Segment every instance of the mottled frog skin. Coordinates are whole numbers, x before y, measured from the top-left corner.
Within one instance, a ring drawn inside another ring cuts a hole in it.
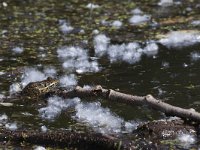
[[[59,81],[59,80],[51,78],[52,77],[49,77],[45,80],[36,82],[32,82],[27,85],[22,91],[22,95],[32,97],[39,97],[43,95],[44,95],[52,90],[58,85]]]

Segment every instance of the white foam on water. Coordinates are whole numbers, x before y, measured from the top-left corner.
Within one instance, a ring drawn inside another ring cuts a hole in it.
[[[194,26],[200,26],[200,20],[195,20],[190,23]]]
[[[0,70],[0,75],[2,75],[6,73],[2,71],[1,72]]]
[[[111,23],[110,22],[105,20],[106,19],[102,19],[101,22],[102,25],[107,26]]]
[[[192,143],[193,145],[196,141],[196,139],[194,135],[188,134],[181,134],[177,137],[178,139],[185,148],[187,148],[191,146]]]
[[[107,36],[100,34],[102,35],[97,35],[94,39],[95,55],[99,56],[99,57],[107,54],[108,57],[111,63],[119,61],[124,61],[128,63],[133,64],[141,60],[141,56],[144,54],[150,56],[155,56],[158,52],[159,48],[156,42],[157,41],[150,40],[152,41],[145,41],[147,42],[143,45],[140,44],[136,42],[133,42],[125,44],[126,43],[121,44],[117,44],[115,45],[109,44],[110,42],[110,38],[106,37]]]
[[[5,128],[10,130],[13,131],[18,129],[16,128],[18,128],[16,123],[7,123],[6,125],[5,123]]]
[[[40,51],[44,51],[47,50],[43,47],[41,46],[37,49]]]
[[[159,50],[157,43],[156,45],[155,41],[151,41],[147,42],[146,48],[145,46],[143,50],[144,54],[145,54],[149,56],[153,56],[157,54],[158,52],[158,48]]]
[[[0,94],[0,95],[0,100],[6,97],[4,96],[6,95]]]
[[[77,85],[77,80],[75,75],[73,74],[69,74],[71,75],[65,75],[60,77],[59,82],[60,80],[60,84],[62,87],[66,87],[73,86]]]
[[[61,114],[62,110],[64,110],[79,103],[80,99],[79,98],[67,99],[62,99],[61,97],[55,96],[54,97],[50,97],[48,100],[48,104],[47,107],[40,108],[38,111],[39,111],[40,116],[44,119],[54,121],[55,118]]]
[[[70,32],[74,29],[69,23],[64,20],[59,20],[59,24],[60,24],[59,28],[61,32],[65,34]]]
[[[136,62],[140,61],[142,53],[137,49],[133,48],[131,49],[127,49],[128,47],[130,47],[128,46],[133,44],[133,47],[134,47],[136,43],[129,43],[128,45],[124,44],[120,45],[110,45],[108,49],[108,55],[111,62],[111,63],[113,62],[120,61],[124,61],[129,63],[132,64]]]
[[[3,115],[0,115],[0,123],[4,123],[7,122],[8,118],[9,117],[5,114],[1,114]]]
[[[143,14],[143,12],[140,8],[136,8],[132,10],[131,13],[136,14],[134,15],[139,15]]]
[[[198,52],[192,52],[190,55],[192,61],[196,61],[200,59],[200,53]]]
[[[99,30],[96,29],[92,31],[92,34],[96,34],[95,35],[99,34]]]
[[[98,65],[97,61],[90,61],[90,62],[87,60],[81,60],[80,62],[80,60],[75,63],[76,68],[76,72],[80,74],[87,72],[96,72],[100,71],[99,65]]]
[[[134,25],[138,25],[148,22],[151,18],[151,16],[149,15],[133,15],[129,20],[130,24]]]
[[[110,112],[111,111],[107,108],[102,108],[100,104],[101,103],[95,102],[93,103],[79,103],[75,106],[76,112],[76,113],[74,117],[77,121],[85,123],[92,127],[93,129],[97,131],[105,134],[114,133],[118,133],[124,131],[122,130],[127,130],[130,132],[132,132],[135,128],[136,130],[137,125],[129,122],[129,123],[124,121],[123,119],[117,116]]]
[[[101,7],[100,6],[96,4],[90,3],[88,3],[86,7],[86,8],[93,9]]]
[[[170,6],[174,4],[173,0],[159,0],[161,1],[157,3],[159,4],[157,5],[165,7]]]
[[[45,74],[38,70],[34,68],[26,68],[22,76],[22,80],[21,83],[24,88],[28,83],[33,82],[45,80],[47,77],[46,78]]]
[[[21,83],[12,83],[14,84],[10,85],[9,91],[10,95],[12,95],[22,90],[22,88],[20,84]]]
[[[100,34],[94,37],[94,39],[93,44],[94,42],[95,54],[98,56],[103,56],[106,52],[108,45],[110,42],[110,37],[109,39],[106,35],[102,34]]]
[[[158,45],[153,41],[149,41],[151,42],[147,42],[145,47],[143,49],[139,43],[134,42],[126,44],[116,45],[110,45],[108,48],[108,53],[107,51],[110,61],[113,62],[120,61],[124,61],[128,63],[133,64],[141,60],[141,56],[144,54],[148,55],[149,56],[153,56],[157,54],[158,52]]]
[[[170,65],[169,62],[163,61],[161,65],[164,69],[169,68]]]
[[[11,50],[14,52],[17,53],[21,53],[25,50],[21,47],[15,47]]]
[[[112,22],[112,26],[115,28],[120,28],[122,26],[122,22],[118,20],[116,20]]]
[[[23,112],[20,114],[27,116],[32,116],[34,115],[28,112]]]
[[[48,67],[44,69],[44,74],[49,77],[50,76],[51,77],[55,77],[57,73],[56,69],[53,67]]]
[[[47,132],[48,128],[44,125],[42,126],[41,127],[41,131],[43,132]]]
[[[88,85],[84,85],[83,88],[84,89],[88,90],[92,89],[92,86]]]
[[[37,146],[33,149],[36,150],[46,150],[46,148],[42,146]]]
[[[59,57],[64,61],[62,65],[64,69],[68,69],[70,71],[76,71],[77,73],[94,72],[98,72],[100,69],[96,60],[90,60],[89,62],[88,51],[85,49],[83,49],[79,47],[72,47],[74,46],[69,47],[65,46],[66,47],[62,47],[57,50],[58,56]]]
[[[62,47],[57,49],[58,58],[59,57],[60,57],[64,59],[69,59],[74,58],[72,59],[79,58],[85,58],[89,57],[87,55],[87,50],[85,49],[79,48],[81,47],[68,46],[64,46]]]
[[[181,48],[186,46],[190,46],[200,42],[200,32],[192,30],[193,31],[172,31],[167,34],[165,38],[160,39],[159,42],[163,45],[169,48]]]

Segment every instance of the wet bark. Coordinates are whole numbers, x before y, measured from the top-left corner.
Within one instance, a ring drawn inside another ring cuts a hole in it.
[[[129,94],[125,94],[120,92],[115,91],[111,89],[105,89],[100,86],[97,86],[93,88],[88,88],[88,89],[77,86],[74,90],[68,91],[61,91],[56,93],[56,94],[65,98],[79,97],[83,98],[84,97],[101,97],[110,101],[124,103],[135,106],[136,105],[145,105],[154,109],[162,112],[169,116],[176,116],[181,118],[184,120],[189,120],[194,121],[199,123],[200,121],[200,113],[199,113],[194,110],[190,109],[186,109],[171,105],[166,103],[161,100],[155,98],[151,95],[143,96],[134,96]]]
[[[50,146],[64,148],[82,149],[86,150],[91,149],[91,150],[96,149],[117,149],[115,150],[126,149],[122,145],[121,141],[115,139],[115,138],[96,133],[79,133],[71,131],[53,131],[44,133],[39,131],[24,130],[22,131],[9,131],[5,129],[1,129],[3,130],[0,130],[0,141],[7,141],[16,143],[20,143],[24,142],[32,144],[38,144],[46,146]]]

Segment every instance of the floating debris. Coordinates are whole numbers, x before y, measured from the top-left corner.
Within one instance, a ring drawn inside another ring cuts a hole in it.
[[[199,31],[191,30],[183,30],[181,31],[172,31],[168,33],[165,37],[159,40],[160,43],[169,48],[180,48],[193,45],[200,42],[200,33]]]
[[[130,24],[133,25],[140,25],[147,22],[151,19],[151,16],[149,15],[133,15],[129,20]]]
[[[172,6],[174,4],[173,0],[162,0],[157,4],[160,6],[167,7],[168,6]]]
[[[192,52],[190,56],[192,61],[196,61],[200,59],[200,53],[198,52]]]
[[[12,49],[13,52],[17,53],[21,53],[25,50],[21,47],[16,47]]]
[[[66,87],[73,86],[77,85],[77,80],[75,75],[73,74],[69,74],[71,75],[65,75],[60,77],[60,84],[62,87]]]
[[[72,72],[75,71],[78,73],[93,72],[98,72],[100,69],[96,60],[93,60],[89,61],[89,56],[88,58],[87,50],[79,47],[69,47],[65,46],[60,48],[57,50],[58,57],[60,57],[62,61],[64,61],[62,65],[64,69],[68,69],[67,70]]]
[[[78,98],[69,99],[65,100],[60,97],[56,96],[52,97],[51,96],[48,100],[48,104],[47,107],[40,108],[38,111],[39,111],[40,116],[44,119],[45,119],[49,120],[54,121],[55,117],[59,116],[62,110],[64,110],[79,103],[80,99]]]
[[[115,28],[120,28],[122,26],[122,22],[118,20],[116,20],[112,22],[112,26]]]
[[[95,130],[101,133],[107,134],[112,133],[119,133],[125,130],[128,132],[132,132],[135,128],[136,129],[138,124],[134,123],[126,122],[121,118],[117,116],[110,112],[111,111],[107,108],[102,108],[100,103],[98,102],[96,102],[92,103],[78,103],[75,107],[76,111],[76,115],[74,117],[75,120],[86,123],[90,126]],[[125,129],[123,129],[124,127]]]
[[[91,3],[90,3],[85,7],[91,9],[99,8],[101,6]]]

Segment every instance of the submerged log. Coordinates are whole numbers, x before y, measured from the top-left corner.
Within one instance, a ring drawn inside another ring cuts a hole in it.
[[[188,124],[186,124],[183,120],[179,119],[173,119],[175,120],[170,119],[168,120],[159,120],[148,122],[144,124],[139,126],[134,132],[141,136],[142,137],[150,138],[151,140],[155,140],[155,139],[159,140],[164,139],[171,139],[175,138],[179,135],[184,134],[191,134],[196,136],[199,134],[198,131],[199,130],[197,126]]]
[[[53,131],[44,133],[39,131],[24,130],[22,131],[9,131],[5,129],[1,129],[0,132],[0,141],[7,141],[16,143],[20,143],[24,142],[32,144],[37,144],[46,146],[50,146],[64,148],[74,148],[87,150],[89,149],[93,150],[94,149],[114,149],[118,150],[123,149],[125,148],[120,141],[112,137],[103,135],[99,133],[79,133],[71,131]]]
[[[55,93],[53,94],[56,94],[65,98],[79,97],[83,98],[84,97],[101,97],[110,101],[112,101],[124,103],[135,106],[136,105],[145,105],[152,108],[162,112],[166,114],[166,115],[175,116],[182,118],[184,120],[189,120],[194,121],[200,123],[200,113],[199,113],[194,110],[190,109],[186,109],[171,105],[166,103],[161,100],[159,100],[150,95],[144,96],[134,96],[129,94],[125,94],[111,89],[105,89],[100,86],[97,86],[93,88],[83,88],[79,86],[77,86],[74,90],[68,91],[58,91]]]
[[[180,119],[176,119],[174,120],[161,120],[150,122],[145,123],[141,125],[132,133],[131,137],[135,138],[139,140],[130,140],[133,138],[127,139],[119,139],[108,135],[104,135],[99,133],[79,133],[74,131],[70,131],[62,130],[44,132],[29,130],[25,130],[11,131],[4,129],[0,129],[0,142],[5,142],[5,141],[17,144],[23,143],[27,143],[51,147],[56,148],[62,148],[91,150],[95,149],[96,150],[100,149],[109,150],[119,150],[142,149],[149,149],[151,146],[151,149],[159,149],[158,147],[164,145],[158,141],[165,139],[173,139],[177,137],[181,133],[189,134],[193,134],[194,136],[198,136],[198,130],[195,126],[191,125],[184,124],[184,121]],[[149,144],[148,139],[154,143]]]

